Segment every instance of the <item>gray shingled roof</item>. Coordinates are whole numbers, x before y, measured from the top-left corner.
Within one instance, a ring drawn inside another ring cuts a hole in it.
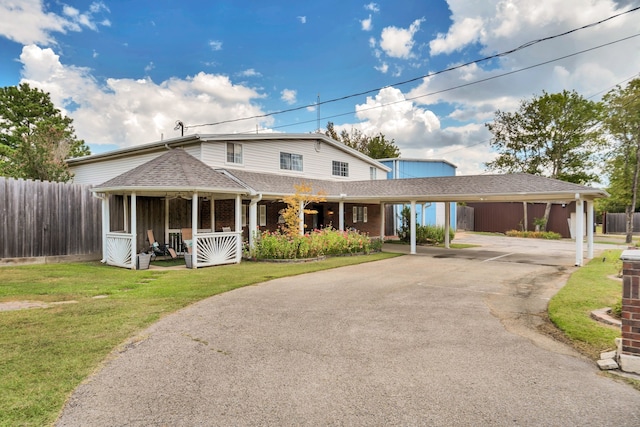
[[[143,189],[163,191],[167,190],[176,191],[192,191],[196,188],[200,191],[208,189],[213,192],[248,192],[245,187],[222,172],[214,170],[182,149],[172,149],[158,157],[97,186],[95,191],[101,191],[119,189]]]
[[[312,186],[314,192],[322,191],[330,198],[340,198],[344,194],[346,199],[357,200],[407,201],[411,200],[422,201],[465,201],[498,200],[538,201],[574,199],[576,192],[583,198],[607,197],[607,192],[589,187],[528,174],[484,175],[418,178],[389,180],[343,181],[318,180],[291,176],[235,170],[227,171],[258,193],[273,195],[290,194],[294,192],[294,184],[299,184],[304,181]]]
[[[366,201],[407,202],[413,200],[421,202],[438,201],[455,201],[460,202],[489,200],[534,201],[573,200],[578,193],[582,199],[606,198],[608,193],[598,189],[528,174],[486,175],[355,181],[309,179],[304,177],[237,170],[214,170],[182,149],[173,149],[150,161],[118,176],[96,187],[95,192],[134,191],[162,192],[175,191],[192,191],[218,193],[262,194],[268,197],[281,197],[295,192],[294,185],[304,182],[310,184],[314,192],[324,191],[328,199],[341,199],[353,201]]]

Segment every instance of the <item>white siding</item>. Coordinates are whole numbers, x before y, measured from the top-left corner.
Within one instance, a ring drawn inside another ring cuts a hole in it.
[[[158,152],[156,153],[147,153],[140,155],[135,155],[85,164],[75,166],[71,165],[70,168],[74,175],[73,182],[80,184],[91,184],[96,185],[101,184],[117,176],[149,161],[162,154]]]
[[[369,180],[371,164],[324,142],[317,148],[315,141],[309,140],[271,140],[267,141],[232,141],[243,145],[243,165],[238,165],[226,163],[226,142],[204,142],[202,152],[202,160],[211,167],[232,169],[236,168],[259,172],[283,174],[318,179],[355,180]],[[280,170],[280,156],[281,152],[303,155],[303,171]],[[335,160],[349,163],[349,177],[337,177],[332,175],[332,163]],[[376,179],[386,179],[386,171],[379,167]]]
[[[141,154],[132,154],[128,156],[111,159],[79,165],[70,165],[70,169],[74,174],[73,182],[80,184],[88,184],[99,185],[119,175],[145,163],[165,153],[166,149],[159,151],[149,152]],[[184,148],[188,153],[197,158],[200,158],[200,144],[196,144]]]
[[[197,142],[184,147],[187,152],[213,168],[242,169],[258,172],[272,173],[318,179],[343,180],[370,180],[370,163],[323,141],[318,149],[315,140],[285,140],[229,141],[243,145],[243,165],[226,163],[226,141],[207,141]],[[71,165],[75,183],[98,185],[151,160],[166,152],[163,148],[156,151],[139,154],[132,153],[125,156],[79,165]],[[280,152],[303,155],[303,171],[280,170]],[[349,177],[332,176],[332,161],[348,162],[349,166]],[[386,179],[387,174],[385,170],[378,168],[376,179]]]

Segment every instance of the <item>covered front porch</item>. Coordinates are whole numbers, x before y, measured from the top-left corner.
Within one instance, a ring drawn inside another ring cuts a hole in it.
[[[239,193],[231,199],[222,195],[217,195],[220,205],[231,205],[233,210],[231,221],[225,221],[222,227],[215,227],[215,195],[210,193],[206,195],[197,192],[187,193],[169,193],[161,195],[133,192],[129,194],[101,194],[103,219],[103,262],[110,265],[134,269],[138,268],[138,255],[153,252],[153,242],[148,238],[150,230],[157,241],[171,248],[180,256],[188,259],[186,265],[195,268],[241,262],[243,240],[242,225],[242,197]],[[230,210],[225,206],[225,213]]]

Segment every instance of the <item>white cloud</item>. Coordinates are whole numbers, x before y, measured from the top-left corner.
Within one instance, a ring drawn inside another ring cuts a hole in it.
[[[218,51],[222,50],[223,41],[214,40],[210,40],[208,44],[213,51]]]
[[[285,89],[281,91],[281,99],[286,102],[286,103],[291,105],[296,103],[297,101],[297,91],[295,90],[289,89]]]
[[[81,31],[84,27],[96,31],[99,25],[111,25],[107,19],[96,21],[95,14],[110,11],[100,2],[95,2],[91,4],[87,12],[83,12],[71,6],[63,5],[61,15],[46,10],[46,7],[42,0],[22,0],[18,2],[6,0],[0,0],[0,35],[21,44],[28,44],[37,43],[43,45],[52,45],[56,43],[52,33],[60,33],[64,34],[68,31]]]
[[[297,16],[297,20],[298,19],[300,23],[305,24],[307,21],[307,17],[305,16]]]
[[[377,3],[371,2],[372,3],[365,4],[364,7],[365,9],[370,11],[373,12],[379,12],[379,6]]]
[[[397,58],[408,59],[413,57],[412,49],[415,43],[414,36],[419,29],[423,19],[417,19],[406,29],[392,26],[384,28],[381,33],[380,46],[387,55],[393,58]]]
[[[374,68],[384,74],[388,73],[389,65],[385,62],[384,61],[379,64],[380,65],[374,66]]]
[[[154,69],[155,67],[155,65],[152,60],[151,62],[148,63],[146,67],[145,65],[144,71],[147,73]]]
[[[249,69],[245,70],[244,70],[238,73],[239,76],[244,77],[261,77],[262,75],[261,73],[252,68]]]
[[[64,65],[51,48],[44,49],[34,45],[24,46],[20,59],[23,65],[23,81],[50,93],[53,103],[66,114],[73,118],[77,136],[91,145],[114,144],[123,147],[159,140],[163,133],[165,138],[179,136],[179,131],[173,130],[176,120],[182,120],[187,126],[265,114],[251,102],[264,96],[249,87],[235,84],[226,76],[201,73],[183,79],[172,78],[156,84],[150,79],[108,79],[103,86],[92,76],[90,69]],[[210,127],[187,128],[184,133],[228,133],[249,131],[256,126],[265,127],[272,123],[272,118],[263,118],[258,120],[241,122]],[[73,111],[67,111],[64,107],[74,105]]]
[[[363,31],[371,31],[373,27],[372,24],[372,18],[370,14],[369,17],[360,21],[361,23],[361,27]]]

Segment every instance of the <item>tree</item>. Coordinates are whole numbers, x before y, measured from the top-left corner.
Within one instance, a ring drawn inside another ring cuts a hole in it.
[[[90,150],[83,141],[76,138],[71,118],[62,115],[61,111],[54,106],[49,94],[23,83],[18,86],[0,88],[0,175],[22,178],[52,181],[69,181],[72,176],[65,161],[68,157],[76,157],[90,154]]]
[[[303,218],[301,214],[301,210],[306,214],[315,214],[317,211],[305,208],[312,203],[320,203],[326,201],[323,191],[321,191],[314,195],[310,184],[303,182],[299,184],[294,184],[295,194],[283,198],[283,202],[287,204],[287,208],[283,212],[284,221],[283,230],[287,235],[292,236],[300,234],[304,234],[304,227]]]
[[[394,140],[388,141],[382,132],[374,136],[370,136],[366,135],[357,129],[352,129],[351,133],[344,130],[338,135],[332,122],[328,122],[325,134],[335,140],[341,142],[350,147],[370,157],[375,159],[392,158],[396,158],[400,156],[400,150],[395,144]]]
[[[638,207],[638,195],[640,175],[640,79],[634,79],[624,88],[619,86],[604,96],[603,100],[607,108],[607,114],[604,124],[612,143],[610,152],[605,167],[609,180],[609,186],[608,191],[612,198],[605,204],[623,207],[626,215],[626,243],[631,243],[633,234],[633,215]]]
[[[595,155],[602,143],[602,131],[597,125],[603,117],[603,108],[602,104],[587,100],[574,91],[570,92],[565,90],[561,93],[551,94],[543,92],[542,96],[535,96],[530,100],[521,101],[519,110],[512,113],[496,111],[494,122],[486,125],[489,131],[493,134],[491,145],[498,153],[496,160],[486,163],[487,169],[504,173],[523,172],[581,184],[598,180],[595,171]],[[544,224],[548,223],[551,204],[549,202],[545,211]]]

